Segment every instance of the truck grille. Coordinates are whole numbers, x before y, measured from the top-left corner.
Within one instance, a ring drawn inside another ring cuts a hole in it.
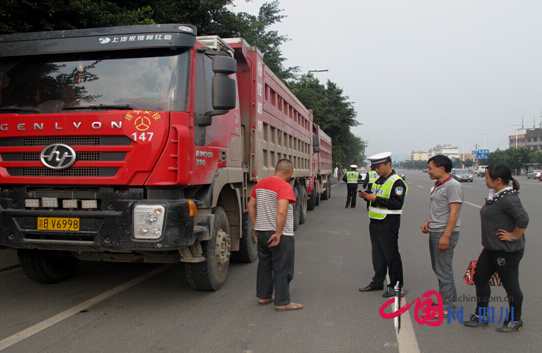
[[[10,176],[24,176],[47,177],[110,177],[115,175],[119,168],[71,168],[63,170],[53,170],[45,168],[6,168],[6,169]]]
[[[58,143],[65,144],[72,146],[129,146],[132,140],[125,136],[105,136],[101,137],[48,137],[44,138],[40,137],[20,138],[9,138],[0,140],[0,147],[20,147],[45,146]]]
[[[75,168],[74,167],[62,170],[53,170],[42,166],[36,167],[20,165],[20,162],[39,162],[41,152],[37,152],[35,147],[45,147],[52,144],[65,144],[71,146],[109,146],[113,147],[124,146],[130,146],[132,141],[129,137],[125,136],[71,137],[30,137],[10,138],[0,139],[0,156],[8,174],[14,177],[114,177],[119,169],[118,166],[113,167],[109,167],[99,164],[110,162],[121,162],[125,160],[127,153],[122,151],[112,152],[101,152],[83,151],[77,153],[77,161],[92,162],[96,162],[96,166],[91,167]],[[2,151],[3,148],[9,148],[18,147],[16,152],[11,151],[9,152]],[[19,166],[9,166],[10,163],[16,163],[19,162]],[[28,147],[33,147],[32,151],[28,151]]]
[[[123,161],[127,153],[123,152],[79,152],[77,155],[77,160],[82,161]],[[29,161],[40,161],[40,153],[36,152],[31,152],[29,153],[4,153],[0,154],[2,160],[6,162]]]

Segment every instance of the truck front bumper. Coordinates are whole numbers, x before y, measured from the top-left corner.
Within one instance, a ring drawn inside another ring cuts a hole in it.
[[[1,196],[6,196],[3,192],[0,196],[0,245],[12,248],[29,248],[47,250],[89,251],[107,251],[119,253],[138,251],[162,251],[175,250],[190,246],[208,236],[208,227],[194,224],[194,217],[190,217],[189,202],[183,199],[171,201],[167,200],[141,200],[127,199],[125,195],[101,195],[99,209],[90,211],[80,210],[66,210],[24,209],[24,197],[29,195],[10,195],[9,199]],[[163,211],[163,220],[160,234],[154,239],[143,239],[137,232],[134,214],[136,207],[160,207]],[[75,231],[53,230],[38,230],[38,217],[46,217],[58,219],[77,219],[79,223],[79,230]]]

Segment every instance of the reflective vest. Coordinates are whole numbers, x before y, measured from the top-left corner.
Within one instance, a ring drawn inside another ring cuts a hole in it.
[[[356,171],[348,171],[346,174],[347,179],[347,183],[357,183],[359,175],[360,174]]]
[[[378,178],[378,175],[376,171],[370,171],[369,174],[369,182],[370,184],[374,184]]]
[[[378,185],[374,183],[371,191],[378,197],[382,197],[389,200],[393,184],[398,180],[402,180],[398,175],[394,174],[395,175],[390,176],[386,182],[382,185]],[[402,214],[402,210],[404,207],[404,202],[400,210],[390,210],[384,207],[377,206],[373,206],[371,201],[371,205],[369,208],[369,218],[379,220],[383,219],[389,214],[399,215]],[[403,191],[406,195],[408,187],[404,182],[405,188]]]

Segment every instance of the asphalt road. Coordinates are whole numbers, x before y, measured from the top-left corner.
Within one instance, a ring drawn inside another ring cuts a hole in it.
[[[255,352],[477,352],[500,351],[539,352],[542,333],[540,295],[541,214],[542,183],[519,177],[521,185],[520,197],[531,218],[526,234],[527,248],[520,269],[520,280],[525,298],[523,314],[524,328],[520,333],[504,334],[495,332],[496,324],[487,329],[462,327],[457,320],[434,327],[416,322],[414,307],[402,316],[402,329],[397,335],[392,321],[380,317],[379,310],[385,301],[380,292],[360,293],[357,289],[369,283],[373,274],[367,215],[364,202],[359,199],[357,209],[345,209],[346,187],[344,183],[334,184],[330,198],[308,213],[307,221],[296,233],[296,262],[295,277],[291,284],[292,301],[305,304],[304,309],[294,312],[276,312],[272,305],[260,306],[255,295],[256,264],[232,264],[225,285],[217,292],[195,292],[187,285],[182,263],[174,266],[83,262],[80,266],[76,277],[56,285],[41,285],[28,280],[18,267],[0,272],[0,352]],[[430,181],[427,174],[417,171],[405,171],[409,189],[400,232],[400,247],[405,273],[406,303],[411,303],[427,291],[437,289],[437,282],[431,269],[426,235],[419,228],[428,215]],[[465,198],[461,213],[462,221],[461,234],[454,261],[456,284],[465,320],[475,309],[474,288],[463,283],[462,278],[469,261],[476,260],[481,250],[479,211],[488,193],[482,178],[475,178],[474,183],[463,183]],[[496,321],[501,307],[507,307],[503,287],[495,287],[493,291]]]

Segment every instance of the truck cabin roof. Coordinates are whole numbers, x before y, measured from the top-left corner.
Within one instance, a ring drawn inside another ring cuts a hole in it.
[[[191,48],[195,45],[197,30],[194,25],[174,24],[159,24],[157,25],[149,25],[127,26],[96,28],[69,30],[21,33],[0,35],[0,57],[22,56],[46,54],[60,54],[65,53],[138,49],[159,48],[168,48],[172,49]]]

